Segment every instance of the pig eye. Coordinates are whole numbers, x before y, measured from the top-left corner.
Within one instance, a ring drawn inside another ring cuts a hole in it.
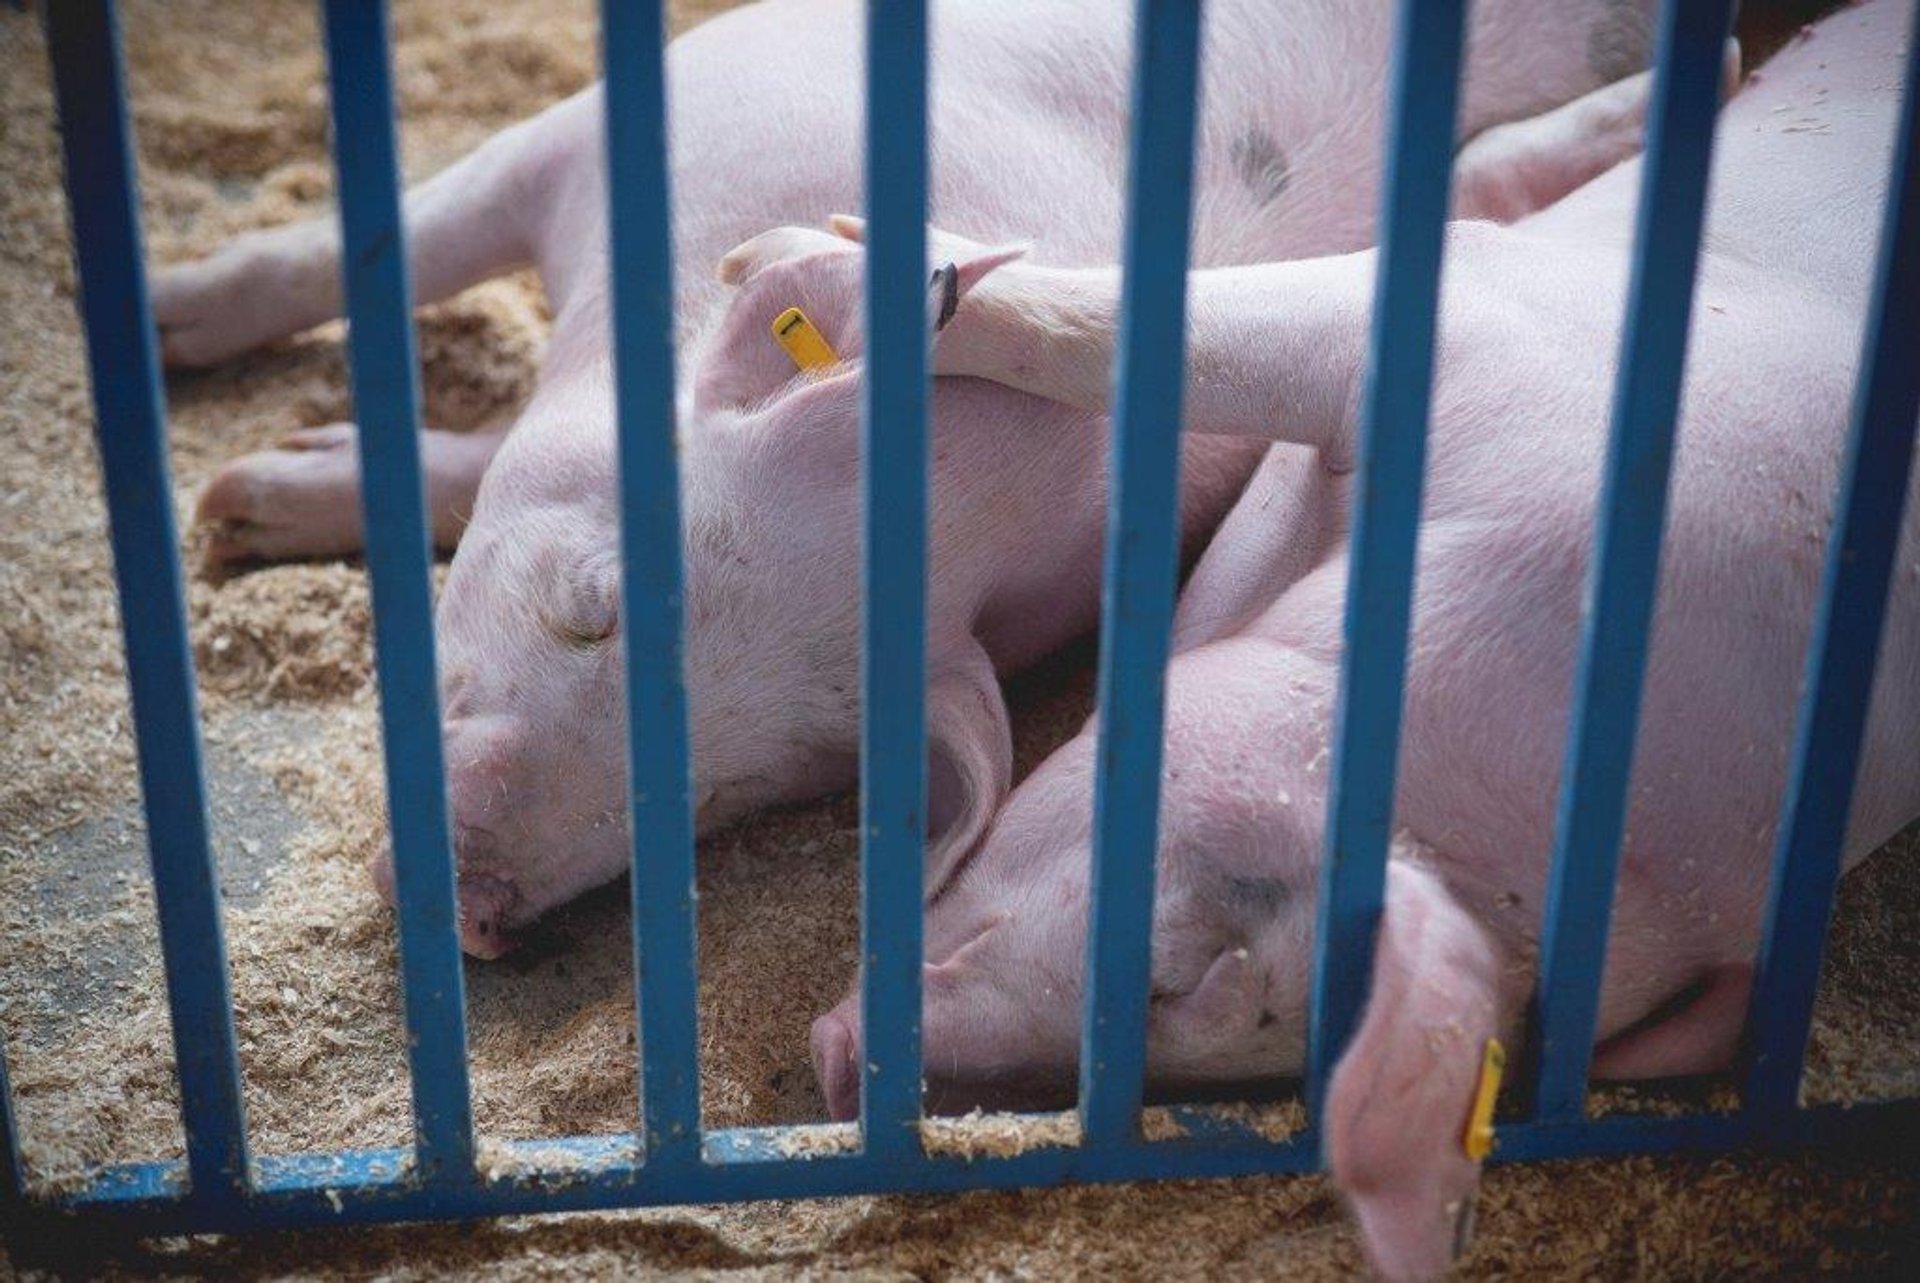
[[[549,629],[557,638],[570,647],[588,649],[610,640],[618,628],[617,585],[611,575],[603,576],[592,576],[569,582],[561,595],[560,607],[547,621]]]

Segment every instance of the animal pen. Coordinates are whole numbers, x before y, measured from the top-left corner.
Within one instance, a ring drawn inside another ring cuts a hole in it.
[[[360,429],[414,1123],[414,1148],[278,1155],[250,1153],[211,845],[159,379],[142,256],[126,101],[111,0],[55,0],[46,7],[173,1032],[187,1157],[101,1169],[79,1188],[28,1188],[0,1053],[0,1222],[155,1234],[922,1190],[1317,1170],[1322,1165],[1316,1128],[1278,1142],[1201,1107],[1172,1111],[1182,1135],[1150,1139],[1141,1126],[1164,672],[1177,572],[1175,496],[1197,69],[1199,0],[1139,0],[1098,706],[1101,714],[1093,895],[1076,1135],[1003,1157],[936,1153],[923,1139],[920,1041],[928,357],[925,338],[927,7],[920,0],[872,0],[868,22],[866,172],[870,226],[861,831],[865,1063],[857,1144],[822,1143],[829,1133],[806,1127],[702,1128],[695,993],[694,868],[681,631],[679,493],[674,449],[674,349],[660,0],[606,0],[603,16],[620,460],[634,940],[641,1050],[635,1126],[630,1132],[510,1142],[504,1167],[478,1158],[444,785],[416,416],[419,398],[397,173],[385,8],[377,0],[325,0],[354,397]],[[1597,527],[1525,1073],[1516,1074],[1493,1161],[1679,1150],[1822,1146],[1869,1135],[1920,1134],[1920,1101],[1801,1108],[1798,1103],[1814,1000],[1920,411],[1920,42],[1909,48],[1876,287],[1800,716],[1733,1110],[1588,1118],[1586,1088],[1656,576],[1730,0],[1669,0],[1662,18],[1620,374]],[[1383,905],[1464,11],[1458,0],[1405,0],[1400,9],[1371,355],[1352,534],[1353,557],[1304,1089],[1314,1111],[1366,998],[1373,935]]]

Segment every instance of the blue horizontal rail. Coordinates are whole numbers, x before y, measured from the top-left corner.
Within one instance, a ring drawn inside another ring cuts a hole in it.
[[[47,7],[47,24],[97,421],[97,432],[120,606],[188,1156],[193,1182],[203,1198],[238,1198],[248,1182],[245,1130],[219,893],[209,843],[194,679],[165,441],[164,405],[143,260],[131,143],[114,12],[103,0],[76,0]]]
[[[1808,1034],[1846,839],[1894,560],[1900,541],[1920,406],[1920,229],[1920,157],[1915,156],[1920,114],[1920,32],[1910,37],[1880,251],[1875,300],[1868,319],[1851,436],[1827,559],[1824,592],[1802,696],[1787,810],[1777,843],[1771,900],[1757,963],[1747,1027],[1748,1058],[1743,1100],[1753,1109],[1786,1108],[1797,1100]]]
[[[1584,609],[1585,631],[1577,672],[1557,821],[1558,843],[1546,897],[1534,1046],[1539,1068],[1535,1107],[1541,1118],[1569,1119],[1583,1112],[1654,606],[1671,462],[1731,0],[1669,0],[1663,14],[1653,86],[1618,384]]]
[[[358,423],[367,559],[374,608],[377,668],[397,898],[397,913],[418,1161],[428,1179],[459,1183],[472,1177],[473,1145],[462,966],[456,938],[457,907],[449,832],[432,623],[431,555],[420,454],[417,369],[398,175],[385,5],[371,0],[325,0],[324,17],[343,246],[341,257],[354,406]]]
[[[1009,1156],[967,1158],[956,1155],[892,1158],[853,1151],[793,1158],[796,1147],[832,1134],[820,1128],[757,1128],[709,1132],[701,1165],[675,1172],[641,1163],[631,1135],[505,1142],[494,1165],[497,1173],[467,1187],[428,1188],[406,1178],[407,1150],[387,1150],[261,1158],[257,1187],[240,1203],[201,1199],[183,1191],[179,1164],[134,1164],[104,1170],[85,1190],[33,1204],[52,1227],[84,1214],[87,1226],[153,1234],[458,1218],[680,1204],[905,1192],[938,1193],[1076,1183],[1203,1178],[1314,1171],[1319,1166],[1319,1137],[1309,1130],[1277,1143],[1198,1108],[1172,1111],[1190,1138],[1037,1147]],[[1575,1123],[1541,1122],[1503,1126],[1493,1162],[1664,1152],[1778,1151],[1867,1144],[1879,1152],[1920,1144],[1920,1101],[1790,1111],[1773,1114],[1628,1115]]]
[[[673,292],[662,7],[659,0],[608,0],[603,9],[615,371],[621,508],[622,624],[625,652],[636,1001],[641,1050],[640,1091],[643,1136],[652,1162],[676,1169],[697,1161],[701,1122],[697,1050],[695,882],[687,703],[680,655],[684,616],[681,518],[674,404]]]
[[[1080,1109],[1084,1133],[1099,1143],[1119,1143],[1136,1134],[1144,1086],[1164,695],[1178,562],[1179,445],[1185,358],[1185,308],[1200,37],[1200,6],[1188,0],[1139,0],[1135,13],[1135,55],[1122,301],[1119,327],[1098,687],[1099,716],[1090,917],[1080,1075]]]
[[[1308,1039],[1308,1100],[1316,1112],[1324,1105],[1326,1084],[1355,1027],[1369,988],[1375,931],[1381,914],[1395,793],[1410,613],[1433,371],[1435,327],[1463,39],[1464,7],[1450,0],[1406,0],[1400,11],[1394,55],[1394,86],[1369,365],[1362,407],[1345,616],[1345,647],[1334,742],[1326,843],[1319,887]]]
[[[927,91],[927,16],[925,0],[891,0],[867,5],[866,191],[868,209],[866,399],[862,440],[865,460],[863,737],[861,764],[863,1056],[861,1070],[864,1143],[874,1155],[918,1152],[921,1108],[922,910],[927,803],[926,649],[929,339],[926,323]]]

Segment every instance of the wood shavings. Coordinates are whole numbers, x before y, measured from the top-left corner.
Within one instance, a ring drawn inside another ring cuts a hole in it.
[[[1143,1109],[1141,1117],[1141,1128],[1144,1138],[1149,1141],[1162,1141],[1184,1139],[1190,1134],[1173,1112],[1165,1107],[1152,1106]]]
[[[798,1126],[789,1129],[782,1134],[774,1146],[783,1157],[814,1157],[857,1152],[861,1147],[860,1131],[857,1125],[850,1123]]]
[[[921,1123],[922,1142],[927,1153],[972,1159],[982,1157],[1010,1157],[1041,1147],[1077,1146],[1082,1138],[1078,1114],[1072,1110],[1040,1115],[986,1113],[977,1107],[963,1116],[924,1118]]]
[[[1309,1124],[1304,1104],[1296,1098],[1259,1105],[1241,1102],[1201,1107],[1202,1111],[1236,1123],[1256,1133],[1266,1140],[1278,1143],[1289,1140]]]

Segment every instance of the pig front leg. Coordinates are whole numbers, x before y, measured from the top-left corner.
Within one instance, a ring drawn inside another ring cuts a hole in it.
[[[338,220],[326,218],[240,235],[206,259],[158,270],[152,281],[152,303],[165,363],[172,368],[204,368],[340,316],[342,307]],[[431,303],[534,260],[542,166],[556,151],[548,113],[496,135],[471,154],[406,193],[404,205],[409,268],[415,303]]]
[[[1453,177],[1453,214],[1457,218],[1512,222],[1549,206],[1642,150],[1651,73],[1642,71],[1533,118],[1495,126],[1475,136],[1457,153]],[[1723,97],[1731,97],[1740,84],[1741,62],[1738,41],[1728,40],[1723,68]]]
[[[1640,152],[1651,74],[1643,71],[1536,117],[1495,126],[1475,136],[1457,153],[1453,173],[1453,212],[1456,217],[1511,222],[1543,209],[1612,167]]]
[[[248,562],[344,556],[363,547],[363,522],[356,429],[350,424],[335,424],[294,433],[274,449],[245,456],[224,466],[200,497],[195,519],[210,531],[204,551],[210,568],[221,573]],[[441,551],[453,550],[470,516],[482,474],[506,434],[504,429],[488,432],[425,431],[422,436],[422,458],[433,542]]]
[[[1734,1061],[1745,1025],[1753,982],[1753,964],[1738,961],[1714,968],[1697,985],[1698,991],[1673,1010],[1666,1010],[1595,1047],[1591,1075],[1604,1079],[1657,1078],[1725,1071]]]
[[[1327,469],[1314,452],[1287,445],[1274,445],[1211,540],[1180,596],[1173,627],[1173,648],[1178,654],[1239,632],[1338,549],[1347,535],[1350,476]]]
[[[1346,471],[1352,458],[1352,424],[1367,348],[1375,256],[1370,252],[1333,258],[1199,270],[1188,277],[1188,343],[1183,427],[1185,431],[1282,441],[1317,449],[1332,470]],[[936,373],[983,378],[1096,413],[1109,413],[1121,286],[1117,269],[1059,269],[1013,262],[985,278],[940,337],[935,352]]]
[[[1226,267],[1192,272],[1188,279],[1188,362],[1183,426],[1185,431],[1289,442],[1321,451],[1333,471],[1347,471],[1352,452],[1351,425],[1367,348],[1375,256],[1366,252],[1342,257]],[[1096,414],[1108,414],[1121,293],[1119,272],[1114,268],[1064,269],[1026,264],[1022,245],[992,247],[931,227],[928,248],[945,265],[934,273],[928,318],[935,329],[934,370],[939,375],[981,378]],[[820,236],[809,229],[781,228],[730,251],[719,266],[723,281],[743,284],[818,251]],[[840,238],[864,240],[864,220],[835,214],[828,224]]]

